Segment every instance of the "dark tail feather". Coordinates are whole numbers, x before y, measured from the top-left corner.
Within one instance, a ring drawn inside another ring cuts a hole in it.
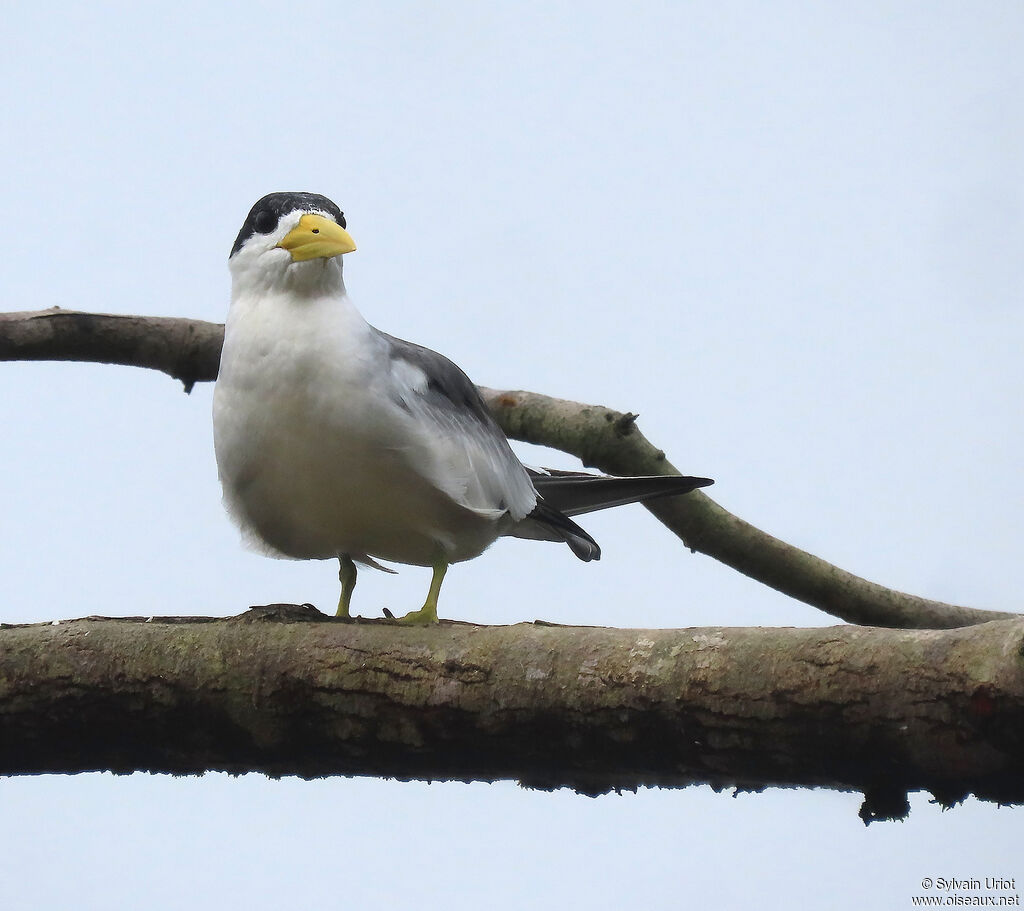
[[[561,512],[540,500],[535,508],[512,534],[524,537],[535,537],[530,533],[532,529],[540,539],[565,541],[576,556],[586,562],[600,559],[601,549],[595,540],[583,529]]]
[[[530,470],[531,478],[544,503],[566,516],[571,516],[630,503],[668,496],[683,494],[714,483],[711,479],[685,476],[659,476],[625,477],[601,476],[584,473],[551,471],[546,473]]]

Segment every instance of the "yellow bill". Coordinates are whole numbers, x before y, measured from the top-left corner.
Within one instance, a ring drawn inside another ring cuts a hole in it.
[[[293,261],[305,261],[320,258],[329,258],[355,251],[356,245],[348,232],[334,221],[323,216],[312,214],[306,214],[300,217],[298,225],[283,238],[278,246],[290,252]]]

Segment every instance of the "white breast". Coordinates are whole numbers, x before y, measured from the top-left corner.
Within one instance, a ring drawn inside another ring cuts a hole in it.
[[[329,558],[345,553],[428,566],[442,553],[452,562],[479,555],[504,528],[504,510],[466,507],[428,475],[449,458],[430,451],[435,442],[443,448],[447,441],[427,437],[395,397],[386,343],[344,297],[313,298],[271,294],[234,300],[227,322],[221,368],[214,395],[214,433],[218,467],[228,508],[252,544],[277,555],[300,558]],[[410,386],[427,378],[399,377]]]

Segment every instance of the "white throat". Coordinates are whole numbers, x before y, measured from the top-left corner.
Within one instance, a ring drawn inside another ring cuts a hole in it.
[[[295,297],[331,298],[345,296],[342,258],[318,259],[301,262],[292,262],[290,255],[284,250],[265,251],[261,256],[247,256],[244,250],[228,261],[232,277],[232,301],[244,297],[260,297],[266,295],[286,294]]]

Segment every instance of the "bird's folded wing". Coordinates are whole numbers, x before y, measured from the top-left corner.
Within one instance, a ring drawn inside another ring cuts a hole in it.
[[[483,515],[501,516],[508,512],[516,522],[528,515],[536,505],[536,494],[528,474],[510,447],[504,434],[494,420],[473,383],[459,367],[439,353],[403,340],[381,333],[389,347],[394,392],[398,403],[418,425],[421,452],[428,455],[422,470],[435,484],[460,505]]]

